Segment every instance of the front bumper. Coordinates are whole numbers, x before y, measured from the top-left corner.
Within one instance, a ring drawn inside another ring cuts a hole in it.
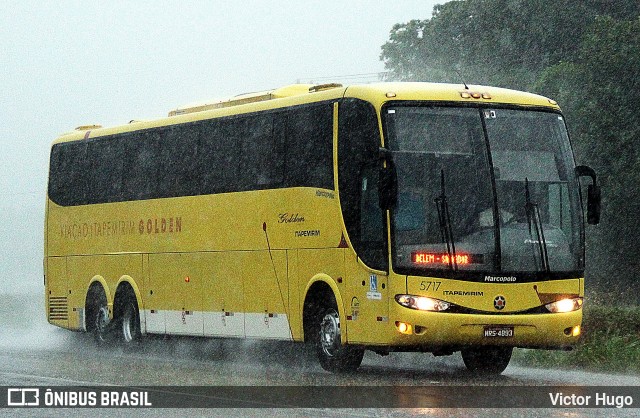
[[[396,347],[435,349],[442,347],[456,347],[474,345],[508,346],[532,348],[566,349],[574,345],[580,337],[571,332],[575,327],[581,325],[582,317],[582,309],[567,313],[525,314],[461,314],[442,312],[426,312],[397,306],[389,317],[389,328],[393,335],[389,344]],[[509,337],[485,337],[485,327],[513,327],[513,335]],[[401,333],[399,323],[409,324],[410,332]]]

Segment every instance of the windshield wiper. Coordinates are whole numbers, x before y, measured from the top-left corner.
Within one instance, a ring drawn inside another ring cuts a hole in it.
[[[438,217],[442,239],[442,242],[446,244],[447,252],[449,260],[449,267],[453,270],[457,270],[456,256],[455,243],[452,229],[450,213],[447,200],[445,188],[445,179],[444,170],[441,170],[441,195],[435,199],[438,213]]]
[[[535,228],[537,238],[536,241],[538,245],[543,269],[546,273],[550,271],[547,247],[546,241],[544,235],[543,224],[540,215],[539,207],[537,203],[532,203],[530,196],[530,192],[528,178],[525,178],[525,200],[526,198],[525,208],[529,230],[529,234],[533,240],[532,231],[532,225],[534,230]]]

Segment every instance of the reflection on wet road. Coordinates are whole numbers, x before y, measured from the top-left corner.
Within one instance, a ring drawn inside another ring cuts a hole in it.
[[[640,385],[639,376],[611,375],[572,371],[546,370],[509,366],[502,376],[491,378],[475,377],[466,371],[459,354],[448,357],[436,358],[429,354],[411,353],[393,353],[383,358],[368,351],[361,368],[353,374],[330,374],[319,367],[312,351],[301,344],[259,341],[149,337],[137,349],[126,351],[116,345],[98,349],[90,336],[57,328],[46,323],[40,302],[29,297],[16,296],[4,304],[0,334],[0,386],[126,385],[131,386],[180,385],[211,386],[224,385],[357,386],[370,385],[481,385],[513,386],[550,385],[587,385],[592,386],[615,385]],[[369,416],[365,409],[351,410],[356,415],[363,414]],[[321,411],[314,410],[301,414],[306,416],[315,415]],[[289,416],[294,410],[285,410],[281,416]],[[445,416],[455,411],[441,411]],[[497,415],[509,412],[498,410]]]

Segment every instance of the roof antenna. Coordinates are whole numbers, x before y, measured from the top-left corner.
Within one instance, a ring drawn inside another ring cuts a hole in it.
[[[469,90],[469,88],[464,79],[460,71],[456,69],[455,71],[457,74],[459,78],[462,82],[466,90]]]

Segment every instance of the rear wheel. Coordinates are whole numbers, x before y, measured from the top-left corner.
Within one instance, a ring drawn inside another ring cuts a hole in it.
[[[341,333],[340,318],[335,300],[331,297],[331,301],[318,310],[317,318],[318,324],[318,333],[316,337],[316,350],[319,361],[323,369],[333,372],[346,372],[356,370],[360,365],[362,361],[364,353],[364,347],[345,345],[341,343]]]
[[[112,341],[112,328],[106,296],[102,290],[98,290],[91,293],[89,299],[88,320],[89,318],[89,329],[92,333],[95,341],[97,345],[104,345]]]
[[[138,306],[135,297],[128,296],[125,300],[120,314],[119,325],[119,338],[122,343],[127,346],[132,346],[138,344],[141,338],[141,334],[139,314]]]
[[[482,375],[499,375],[505,370],[509,363],[513,351],[513,347],[471,347],[462,350],[461,352],[464,363],[468,370],[475,374]]]
[[[113,325],[114,333],[119,343],[126,348],[137,346],[141,339],[141,329],[138,304],[136,296],[134,291],[128,283],[119,286],[115,296],[114,305]]]

